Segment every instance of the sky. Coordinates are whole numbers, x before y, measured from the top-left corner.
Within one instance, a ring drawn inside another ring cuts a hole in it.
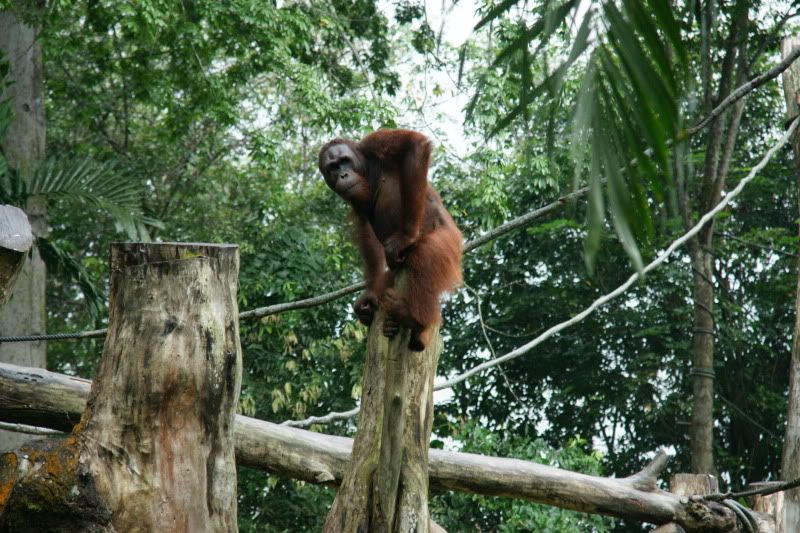
[[[443,90],[442,97],[436,97],[429,90],[424,94],[414,85],[408,89],[415,92],[414,97],[419,101],[425,100],[430,111],[441,113],[443,120],[436,118],[430,126],[435,126],[440,132],[419,123],[419,117],[408,117],[409,122],[414,121],[416,127],[432,137],[436,144],[446,146],[458,155],[465,156],[470,144],[463,126],[464,120],[464,110],[470,97],[458,90],[454,81],[458,72],[449,73],[429,71],[429,80],[423,86],[430,87],[437,83]],[[470,37],[478,19],[475,13],[477,5],[473,0],[454,2],[450,0],[425,0],[426,16],[428,23],[435,33],[442,32],[442,42],[455,48],[459,47]]]

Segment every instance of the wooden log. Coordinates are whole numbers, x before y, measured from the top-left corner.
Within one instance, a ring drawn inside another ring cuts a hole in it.
[[[80,421],[67,439],[39,441],[0,457],[0,531],[236,531],[236,474],[233,447],[235,413],[241,381],[241,351],[239,343],[236,293],[238,285],[238,247],[228,245],[132,243],[112,246],[109,328],[101,361]],[[70,388],[86,393],[87,382],[27,372],[19,374],[28,388],[38,388],[45,380],[54,394],[33,413],[56,407],[59,425],[73,421],[78,400],[64,393]]]
[[[642,472],[626,478],[605,478],[572,472],[523,460],[491,457],[432,449],[429,453],[430,487],[435,490],[450,490],[484,495],[512,497],[568,509],[657,524],[677,523],[687,531],[737,531],[733,511],[710,504],[690,504],[687,498],[659,490],[656,485],[657,477],[666,462],[666,456],[661,454]],[[235,447],[237,464],[308,482],[336,486],[341,483],[350,458],[353,439],[318,433],[238,415],[235,424]],[[40,369],[0,364],[0,420],[68,430],[78,421],[89,392],[89,382]],[[696,505],[707,512],[695,512]]]
[[[650,533],[685,533],[685,530],[680,526],[674,523],[670,523],[654,528]]]
[[[27,217],[21,209],[8,205],[0,205],[0,305],[6,303],[11,294],[11,290],[18,275],[24,264],[33,242],[31,227]]]
[[[423,352],[407,350],[410,332],[404,329],[391,340],[382,335],[383,313],[379,312],[370,328],[366,360],[363,376],[363,389],[358,431],[353,445],[352,460],[345,473],[324,527],[326,533],[354,533],[362,531],[428,533],[431,527],[428,505],[428,450],[433,418],[433,383],[442,342],[437,328],[432,337],[432,341]],[[397,286],[402,290],[404,280],[398,279]]]

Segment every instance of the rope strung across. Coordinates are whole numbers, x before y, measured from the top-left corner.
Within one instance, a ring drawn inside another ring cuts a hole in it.
[[[589,188],[583,188],[563,196],[548,204],[509,221],[465,244],[465,252],[469,252],[480,246],[484,245],[517,229],[526,226],[535,220],[561,207],[570,201],[584,196]],[[325,294],[305,299],[271,305],[241,312],[238,316],[240,320],[255,319],[288,311],[315,307],[333,301],[364,288],[364,282],[359,282]],[[0,336],[0,344],[6,342],[21,342],[75,340],[102,337],[106,335],[107,328],[73,333],[35,334],[31,335],[9,336]]]
[[[800,56],[800,47],[794,49],[781,61],[768,70],[741,85],[699,122],[681,134],[680,139],[684,141],[707,126],[713,118],[719,115],[729,107],[752,91],[781,74]],[[585,196],[589,187],[583,187],[544,206],[510,221],[465,244],[465,252],[468,252],[516,229],[525,226],[537,218],[559,208],[569,201]],[[307,308],[323,304],[355,292],[363,288],[365,283],[361,282],[316,297],[249,310],[240,313],[239,319],[258,318],[291,310]],[[98,330],[70,333],[42,334],[0,337],[0,342],[25,342],[49,340],[70,340],[101,337],[107,333],[107,328]]]
[[[463,373],[447,380],[434,384],[434,391],[449,389],[475,375],[526,354],[543,342],[567,328],[580,322],[600,307],[624,293],[639,279],[665,262],[674,251],[700,232],[701,228],[729,205],[731,201],[739,195],[747,184],[753,180],[772,158],[776,152],[788,142],[800,122],[799,116],[791,124],[778,141],[768,150],[764,156],[737,185],[712,209],[703,215],[693,227],[675,241],[639,272],[635,272],[622,284],[614,290],[598,298],[584,310],[571,318],[553,326],[528,343],[521,346],[504,355],[482,363]],[[357,408],[345,412],[333,413],[318,417],[310,417],[300,421],[290,420],[283,422],[284,425],[299,427],[351,417],[358,413],[358,406]],[[707,377],[713,378],[712,370],[707,370],[708,374],[701,374]],[[702,369],[695,369],[694,373],[700,375]]]

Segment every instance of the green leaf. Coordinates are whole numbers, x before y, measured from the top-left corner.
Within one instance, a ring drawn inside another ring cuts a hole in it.
[[[570,0],[550,11],[546,11],[531,27],[521,32],[519,36],[514,39],[502,49],[493,62],[490,68],[496,66],[516,52],[523,49],[527,50],[529,43],[542,36],[536,50],[540,50],[548,41],[554,32],[574,8],[577,2],[574,0]]]
[[[603,135],[597,140],[606,171],[608,185],[609,207],[612,223],[623,247],[632,261],[637,271],[641,272],[643,264],[634,235],[629,222],[637,220],[639,214],[631,200],[631,194],[620,170],[620,162],[616,155],[619,147],[614,145],[614,137]]]
[[[477,30],[504,14],[512,6],[518,3],[519,0],[503,0],[503,1],[488,11],[486,15],[475,25],[475,30]]]
[[[142,187],[123,173],[118,171],[114,163],[108,162],[97,162],[88,157],[80,160],[48,160],[37,168],[28,187],[21,178],[16,180],[23,196],[39,195],[54,199],[67,199],[99,208],[112,216],[117,230],[124,233],[133,240],[149,240],[147,226],[157,226],[158,222],[143,215],[141,208],[141,197]]]
[[[36,244],[47,267],[48,272],[60,277],[64,280],[76,283],[79,287],[85,299],[88,310],[93,320],[97,321],[105,304],[104,298],[89,274],[82,264],[54,241],[38,237]]]
[[[493,136],[505,128],[525,111],[534,101],[546,91],[553,93],[559,90],[570,67],[586,49],[590,32],[590,25],[593,11],[587,12],[574,40],[568,57],[548,76],[538,85],[529,92],[521,94],[519,103],[495,125],[489,136]]]
[[[674,17],[674,11],[668,0],[647,0],[646,4],[652,12],[657,22],[659,30],[664,32],[671,45],[677,59],[675,63],[685,69],[689,62],[688,53],[685,44],[680,34],[680,26]]]

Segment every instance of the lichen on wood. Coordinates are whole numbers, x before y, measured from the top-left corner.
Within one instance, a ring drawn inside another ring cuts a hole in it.
[[[236,531],[236,476],[233,441],[234,420],[241,380],[241,361],[236,294],[238,286],[238,248],[227,245],[148,243],[125,243],[112,246],[109,327],[103,354],[81,421],[68,438],[39,441],[4,456],[0,462],[0,531],[15,531],[16,520],[26,519],[24,531]]]

